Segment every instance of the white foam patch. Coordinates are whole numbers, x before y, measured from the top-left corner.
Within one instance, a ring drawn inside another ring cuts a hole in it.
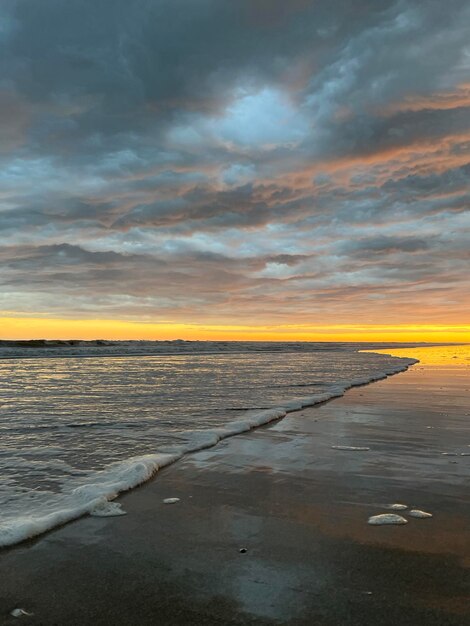
[[[120,493],[145,482],[161,468],[181,458],[182,454],[156,454],[132,458],[122,462],[111,464],[107,469],[94,473],[95,482],[77,487],[59,499],[60,508],[50,512],[41,512],[4,521],[0,525],[0,546],[8,546],[43,533],[53,528],[89,513],[98,507],[103,506],[103,500],[112,500]]]
[[[409,507],[407,505],[398,503],[396,503],[394,504],[388,505],[387,509],[388,508],[392,510],[405,510]]]
[[[211,430],[189,432],[190,443],[184,445],[167,454],[148,454],[134,457],[110,465],[105,469],[92,474],[92,482],[88,482],[60,495],[52,506],[48,506],[36,511],[5,520],[0,523],[0,547],[10,546],[43,533],[92,512],[103,506],[103,500],[111,501],[115,499],[119,493],[129,490],[147,481],[162,468],[180,459],[186,454],[198,451],[215,445],[221,440],[253,429],[284,417],[288,413],[305,407],[312,406],[343,395],[346,390],[352,387],[369,383],[406,370],[412,365],[419,362],[415,359],[399,358],[395,365],[388,364],[386,370],[376,373],[368,378],[357,378],[334,386],[327,392],[288,400],[280,406],[251,412],[242,419]],[[374,522],[369,520],[369,523],[406,523],[406,521],[390,521]]]
[[[90,516],[101,517],[109,517],[125,515],[127,513],[122,508],[120,503],[110,502],[104,499],[102,503],[95,506],[95,508],[90,511]]]
[[[330,447],[333,448],[331,449],[346,451],[369,451],[370,449],[369,447],[353,446],[349,446],[335,445]]]
[[[18,618],[18,617],[29,616],[33,616],[34,614],[25,610],[21,608],[14,608],[10,613],[11,616]]]
[[[403,525],[408,523],[408,520],[401,516],[396,514],[381,514],[370,517],[367,524],[374,525]]]
[[[424,519],[434,517],[431,513],[420,510],[414,509],[408,512],[408,515],[411,517]]]
[[[174,497],[170,497],[172,498],[167,498],[163,500],[163,503],[168,504],[172,504],[176,503],[180,501],[180,498]]]

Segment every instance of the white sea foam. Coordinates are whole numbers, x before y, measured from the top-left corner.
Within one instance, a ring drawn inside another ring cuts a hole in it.
[[[335,445],[330,447],[333,448],[331,449],[346,451],[369,451],[370,449],[369,447],[355,446],[351,446]]]
[[[118,357],[158,355],[211,354],[226,353],[257,353],[290,352],[303,353],[315,351],[350,351],[365,348],[365,344],[350,342],[345,343],[315,342],[295,342],[201,341],[172,340],[154,341],[67,341],[51,340],[29,341],[10,341],[0,340],[0,358],[34,358],[114,356]],[[379,349],[386,349],[390,345],[378,342],[367,346],[368,350]],[[410,347],[410,344],[401,344],[404,347]],[[395,349],[401,345],[394,344]],[[364,378],[363,385],[367,382]]]
[[[175,444],[175,434],[170,441],[166,451],[140,455],[112,463],[100,471],[83,471],[63,461],[51,459],[50,469],[54,465],[56,474],[51,474],[51,480],[57,475],[63,478],[64,472],[69,475],[66,483],[58,482],[59,490],[53,494],[45,489],[27,492],[24,496],[31,499],[31,505],[3,517],[0,521],[0,546],[8,546],[38,535],[86,514],[101,515],[115,515],[124,513],[116,503],[109,505],[119,494],[146,481],[162,468],[180,459],[186,454],[214,446],[221,440],[253,429],[284,417],[287,413],[341,396],[348,388],[368,383],[405,370],[417,361],[413,359],[401,359],[374,355],[374,366],[382,365],[381,371],[375,370],[366,377],[360,376],[338,383],[324,382],[328,389],[315,394],[280,400],[277,405],[267,409],[247,410],[239,419],[201,429],[177,431],[181,444]],[[112,432],[124,433],[122,442],[126,445],[138,446],[142,438],[142,431],[137,429],[134,436],[134,422],[129,422],[127,430],[122,422],[116,425],[121,430]],[[19,423],[20,435],[27,434],[33,429],[43,429],[46,435],[58,426],[53,419],[37,423]],[[60,424],[60,432],[86,433],[96,428],[99,434],[109,424],[115,424],[107,418],[101,423],[87,419],[85,428],[68,430]],[[20,453],[17,445],[16,467],[32,465],[39,471],[43,468],[42,460],[29,460],[27,452],[23,448]],[[106,451],[107,437],[93,435],[90,440],[95,449]],[[148,443],[151,439],[154,427],[152,421],[142,421]],[[5,476],[4,487],[16,478],[16,471],[13,467],[12,477]],[[121,394],[132,393],[129,383]],[[194,371],[189,368],[187,372],[191,376]],[[161,428],[156,433],[160,436],[163,432]],[[74,425],[81,421],[74,418]],[[165,449],[160,445],[159,450]]]
[[[126,514],[126,511],[123,510],[121,504],[115,502],[111,502],[103,498],[102,502],[94,507],[90,512],[90,516],[101,517],[106,517],[121,516]]]
[[[401,516],[396,514],[381,514],[370,517],[367,524],[374,525],[403,525],[408,523],[408,520]]]
[[[18,618],[18,617],[29,616],[33,616],[34,614],[25,610],[26,609],[18,608],[14,608],[10,613],[11,616]]]
[[[421,510],[413,509],[408,512],[408,515],[411,517],[424,519],[433,517],[433,515],[432,514]]]
[[[43,533],[51,529],[103,507],[105,501],[113,500],[120,493],[138,485],[146,481],[161,468],[179,459],[182,455],[156,454],[132,458],[120,463],[113,464],[105,470],[95,473],[95,482],[83,485],[74,489],[71,493],[62,495],[57,502],[58,508],[48,513],[42,512],[17,518],[0,523],[0,546],[12,545],[26,539]]]

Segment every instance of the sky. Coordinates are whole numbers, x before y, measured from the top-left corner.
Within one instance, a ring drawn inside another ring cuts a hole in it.
[[[470,38],[470,3],[466,0],[65,0],[2,0],[0,7],[0,338],[297,339],[470,340]]]

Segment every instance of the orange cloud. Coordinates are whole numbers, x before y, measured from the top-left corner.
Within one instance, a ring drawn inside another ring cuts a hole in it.
[[[370,154],[357,155],[332,159],[314,163],[279,176],[271,180],[260,181],[266,185],[274,181],[279,187],[285,186],[291,188],[295,198],[299,198],[305,190],[310,190],[315,187],[314,177],[321,174],[326,174],[333,178],[333,185],[355,186],[351,183],[351,177],[360,173],[366,173],[373,174],[376,186],[390,180],[398,180],[411,175],[425,175],[442,173],[450,169],[462,166],[468,163],[470,147],[470,133],[448,135],[441,138],[419,140],[400,146],[388,147]]]
[[[414,112],[424,110],[449,110],[464,107],[470,107],[470,83],[462,83],[453,90],[445,92],[436,93],[426,96],[409,96],[400,102],[392,103],[377,113],[387,115],[403,112]]]

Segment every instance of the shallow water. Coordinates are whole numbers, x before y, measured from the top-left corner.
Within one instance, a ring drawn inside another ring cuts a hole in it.
[[[0,490],[0,536],[6,525],[10,537],[23,538],[12,530],[16,521],[33,519],[75,506],[76,488],[86,485],[78,500],[81,508],[98,496],[113,497],[115,492],[141,482],[159,466],[201,446],[209,445],[224,437],[268,421],[288,411],[340,393],[352,384],[363,383],[406,367],[411,361],[381,354],[323,350],[306,353],[257,353],[73,358],[20,358],[0,361],[0,470],[2,478]],[[140,460],[143,455],[163,455],[173,455],[169,457],[146,457],[144,469]],[[102,483],[111,484],[111,488],[98,488]],[[122,462],[126,462],[124,479]],[[33,533],[27,527],[23,533]]]

